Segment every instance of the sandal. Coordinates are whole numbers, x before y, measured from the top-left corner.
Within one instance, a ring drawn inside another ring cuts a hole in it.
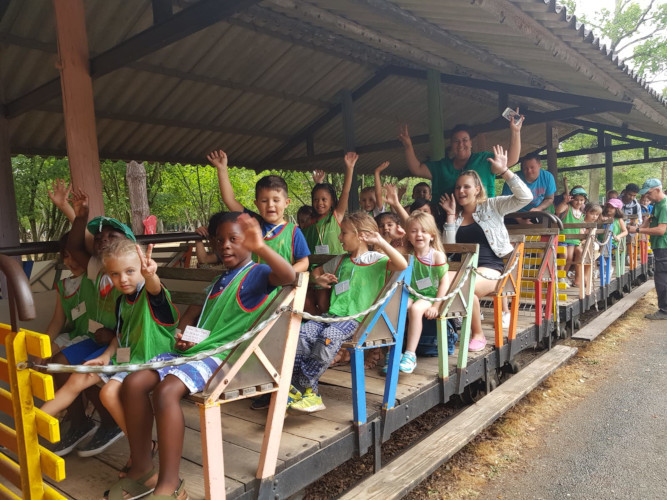
[[[189,500],[189,497],[184,487],[184,480],[181,480],[178,489],[174,491],[171,495],[159,495],[151,494],[145,498],[148,500],[167,500],[171,499],[184,500]]]
[[[127,474],[129,471],[131,467],[131,459],[128,459],[128,461],[124,467],[119,471],[119,473],[118,477],[121,479],[127,476]],[[152,440],[151,453],[151,458],[155,458],[157,454],[158,450],[158,443],[156,440]]]
[[[383,358],[383,354],[380,348],[374,349],[366,350],[365,355],[364,365],[364,369],[374,369],[379,363]]]
[[[158,478],[158,472],[156,468],[152,468],[151,470],[136,480],[126,477],[121,479],[112,485],[112,487],[104,493],[104,500],[134,500],[145,497],[153,492]],[[151,482],[152,485],[146,484]]]

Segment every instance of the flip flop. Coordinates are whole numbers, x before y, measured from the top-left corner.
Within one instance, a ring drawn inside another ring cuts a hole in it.
[[[189,500],[188,494],[184,486],[184,480],[181,480],[178,489],[174,491],[171,495],[159,495],[151,494],[145,498],[148,500],[168,500],[172,499],[183,500]]]
[[[135,500],[145,497],[153,492],[155,487],[145,484],[154,477],[157,484],[157,471],[154,467],[151,470],[136,480],[131,479],[127,477],[121,479],[112,485],[112,487],[104,493],[104,500]]]
[[[129,459],[128,461],[124,467],[119,471],[119,479],[121,479],[127,476],[127,474],[131,468],[131,462]],[[156,455],[158,451],[158,443],[156,440],[152,440],[151,453],[151,458],[155,458]]]

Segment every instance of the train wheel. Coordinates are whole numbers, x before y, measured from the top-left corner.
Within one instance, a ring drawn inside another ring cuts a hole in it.
[[[485,394],[485,384],[483,380],[473,382],[465,387],[463,392],[459,396],[461,400],[465,404],[473,404],[479,401]]]

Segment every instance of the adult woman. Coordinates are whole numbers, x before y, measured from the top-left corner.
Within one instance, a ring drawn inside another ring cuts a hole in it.
[[[491,172],[488,161],[494,154],[487,152],[472,153],[472,135],[470,129],[464,125],[456,125],[452,131],[450,145],[452,157],[446,156],[440,160],[423,162],[417,159],[408,130],[407,124],[401,127],[398,138],[404,146],[407,164],[411,174],[432,180],[432,200],[439,200],[442,194],[452,194],[458,175],[465,170],[473,170],[478,173],[489,197],[495,197],[495,177]],[[510,140],[507,155],[508,165],[512,166],[518,162],[521,148],[521,142],[520,133],[524,117],[520,116],[519,121],[510,120]]]
[[[523,182],[508,169],[506,153],[501,146],[494,146],[494,158],[488,160],[493,174],[501,176],[512,191],[512,195],[487,199],[484,187],[477,172],[470,170],[462,172],[456,182],[453,196],[442,195],[440,203],[446,214],[446,221],[443,234],[444,243],[476,243],[480,245],[478,264],[479,271],[487,276],[499,276],[504,268],[502,257],[513,251],[503,219],[504,214],[516,211],[529,203],[533,198],[532,192]],[[479,299],[493,292],[497,284],[497,280],[491,280],[478,275],[476,278],[472,320],[472,329],[469,351],[481,351],[487,343],[482,330]],[[509,318],[507,310],[504,314]]]

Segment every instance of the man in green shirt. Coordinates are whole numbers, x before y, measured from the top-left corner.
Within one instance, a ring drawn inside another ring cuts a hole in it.
[[[646,194],[654,206],[652,215],[643,221],[642,225],[638,227],[628,226],[629,232],[649,235],[654,257],[654,279],[658,301],[659,310],[644,317],[653,320],[667,320],[667,197],[663,191],[661,180],[652,177],[646,181],[638,194],[642,195]]]

